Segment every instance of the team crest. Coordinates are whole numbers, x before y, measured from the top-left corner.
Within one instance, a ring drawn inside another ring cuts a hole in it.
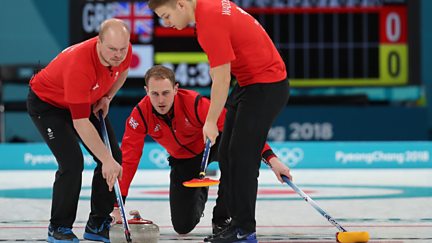
[[[136,129],[138,126],[139,124],[132,116],[129,120],[129,125],[134,129]]]

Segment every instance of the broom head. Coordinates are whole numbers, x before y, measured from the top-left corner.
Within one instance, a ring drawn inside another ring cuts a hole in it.
[[[203,177],[205,178],[195,178],[191,180],[183,182],[183,185],[186,187],[206,187],[210,186],[217,185],[219,184],[219,180],[209,179],[211,178],[207,178]]]
[[[369,236],[368,232],[337,232],[336,235],[337,242],[342,243],[364,243],[369,241]]]

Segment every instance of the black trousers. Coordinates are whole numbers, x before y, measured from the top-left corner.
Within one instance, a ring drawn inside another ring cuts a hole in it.
[[[243,87],[236,85],[227,101],[227,113],[223,132],[219,149],[219,163],[221,171],[221,183],[226,193],[226,197],[228,208],[232,218],[232,225],[249,232],[256,232],[255,212],[259,171],[262,149],[266,141],[268,133],[273,122],[278,114],[287,103],[289,95],[289,82],[286,80],[280,82],[267,84],[255,84]]]
[[[58,165],[53,186],[52,198],[51,217],[50,221],[53,226],[59,226],[71,228],[76,217],[78,203],[82,180],[82,173],[84,165],[83,154],[79,145],[79,137],[73,126],[72,119],[69,110],[61,109],[43,101],[30,89],[27,101],[27,108],[33,122],[36,126],[43,138],[57,160]],[[102,175],[102,164],[84,144],[84,146],[93,157],[97,164],[93,174],[91,198],[91,209],[90,216],[97,223],[101,222],[108,217],[112,210],[115,200],[115,191],[109,192],[106,182]],[[108,119],[105,119],[112,151],[114,157],[116,161],[121,162],[121,152],[111,125]],[[101,136],[99,120],[92,114],[90,120]]]
[[[203,153],[190,159],[178,159],[171,157],[168,158],[171,168],[170,175],[170,190],[169,195],[171,215],[171,220],[175,231],[180,234],[186,234],[193,230],[198,223],[199,223],[203,213],[208,196],[209,187],[193,188],[189,188],[182,185],[183,182],[196,178],[199,174]],[[219,190],[215,206],[213,210],[213,222],[218,224],[229,218],[229,216],[224,198],[224,194],[223,190]],[[218,141],[216,144],[212,146],[210,153],[209,161],[213,161],[217,160]]]

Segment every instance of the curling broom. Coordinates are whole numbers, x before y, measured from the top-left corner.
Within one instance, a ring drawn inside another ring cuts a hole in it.
[[[215,185],[219,184],[219,180],[217,180],[211,179],[206,177],[206,170],[207,168],[210,151],[211,143],[210,139],[206,139],[205,149],[204,149],[202,162],[201,163],[201,170],[199,174],[199,177],[182,183],[185,187],[206,187]]]
[[[124,233],[126,240],[128,243],[132,242],[129,225],[128,224],[126,217],[123,201],[119,185],[117,178],[114,185],[114,188],[118,205],[120,210],[120,215],[121,213],[123,223]],[[106,125],[103,117],[103,113],[101,109],[99,112],[99,119],[101,127],[101,131],[104,143],[110,153],[112,153],[110,143],[108,136]]]
[[[334,226],[340,230],[336,234],[337,242],[344,243],[361,243],[368,242],[369,238],[368,232],[349,232],[343,228],[340,224],[337,223],[335,219],[325,212],[320,206],[298,187],[284,175],[282,175],[282,179],[307,202],[312,206]]]

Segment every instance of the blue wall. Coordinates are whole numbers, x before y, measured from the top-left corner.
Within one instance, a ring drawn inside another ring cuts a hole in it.
[[[322,141],[330,140],[337,141],[385,141],[408,140],[428,140],[427,134],[428,130],[425,108],[419,107],[403,107],[373,106],[369,107],[347,106],[340,107],[330,106],[292,106],[282,111],[273,124],[273,128],[279,129],[277,133],[273,134],[270,131],[269,139],[279,141],[311,141],[315,140]],[[280,135],[284,135],[284,139],[280,139]]]
[[[269,141],[388,141],[402,140],[406,141],[421,140],[427,140],[427,131],[428,129],[425,108],[419,107],[329,107],[307,107],[295,106],[284,110],[277,118],[273,125],[268,137]],[[43,140],[28,116],[25,112],[8,112],[6,115],[6,125],[8,128],[6,132],[6,141],[23,139],[33,142],[39,142]],[[123,137],[125,122],[133,107],[111,107],[109,116],[114,128],[119,143]],[[150,137],[146,137],[148,141],[151,141]]]
[[[46,64],[68,45],[69,39],[68,29],[69,25],[68,0],[2,0],[0,4],[0,65],[5,64],[35,64],[39,62]]]
[[[270,143],[271,146],[282,162],[288,165],[292,168],[301,169],[332,168],[344,169],[359,168],[371,169],[372,168],[432,168],[432,159],[431,155],[432,147],[432,142],[294,142],[286,142],[282,143]],[[57,169],[57,164],[55,158],[44,143],[30,143],[25,144],[0,144],[0,170],[30,170]],[[146,143],[144,151],[139,164],[139,169],[165,169],[169,168],[166,150],[156,143]],[[84,161],[85,169],[93,169],[95,163],[90,155],[82,148],[84,152]],[[215,163],[211,163],[210,168],[217,168]],[[269,167],[262,165],[263,169]]]

